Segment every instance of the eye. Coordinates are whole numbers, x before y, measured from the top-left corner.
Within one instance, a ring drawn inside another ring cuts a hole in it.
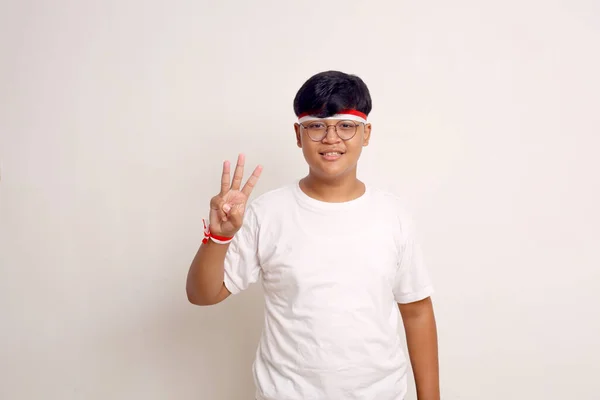
[[[325,128],[325,124],[320,122],[313,122],[308,125],[307,128],[313,130],[318,130],[323,129]]]
[[[354,129],[356,125],[354,123],[350,122],[343,121],[345,122],[341,122],[337,125],[342,129]]]

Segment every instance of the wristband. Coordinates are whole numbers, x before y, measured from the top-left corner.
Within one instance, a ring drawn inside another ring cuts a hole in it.
[[[225,244],[230,243],[233,239],[233,237],[226,237],[214,235],[211,233],[209,228],[207,225],[205,220],[203,218],[204,232],[204,238],[201,242],[205,244],[207,243],[209,239],[216,243],[221,244]]]

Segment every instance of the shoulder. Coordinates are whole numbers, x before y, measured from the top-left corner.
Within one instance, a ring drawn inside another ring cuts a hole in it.
[[[254,199],[250,201],[249,208],[258,215],[263,215],[268,212],[271,212],[289,207],[292,202],[295,202],[294,189],[295,187],[293,183],[273,189],[267,191],[259,195]]]
[[[392,192],[376,187],[370,187],[371,199],[375,206],[381,207],[389,215],[394,215],[402,219],[410,218],[409,208],[407,205],[408,202],[406,198]]]
[[[406,197],[394,193],[380,188],[371,188],[372,209],[377,210],[381,219],[386,221],[386,224],[390,224],[390,227],[394,233],[394,235],[399,241],[404,242],[410,237],[415,234],[415,222]]]

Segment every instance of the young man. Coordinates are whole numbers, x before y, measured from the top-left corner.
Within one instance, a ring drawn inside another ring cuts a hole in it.
[[[366,121],[372,103],[368,89],[360,78],[334,71],[314,75],[299,90],[294,101],[296,144],[301,148],[309,170],[307,176],[292,184],[266,193],[249,204],[248,199],[261,174],[259,165],[243,187],[244,156],[240,155],[230,183],[230,163],[224,162],[220,193],[211,199],[209,224],[205,224],[205,238],[189,269],[187,291],[189,300],[198,306],[215,304],[261,280],[265,295],[265,324],[253,367],[257,400],[344,400],[349,399],[402,400],[407,390],[407,364],[397,330],[398,316],[402,317],[419,400],[440,400],[436,325],[430,296],[433,291],[410,221],[396,196],[370,187],[357,179],[357,165],[363,147],[368,145],[371,135],[371,124]]]

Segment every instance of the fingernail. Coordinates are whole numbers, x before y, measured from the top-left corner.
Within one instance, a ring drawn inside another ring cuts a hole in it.
[[[231,206],[229,204],[225,204],[223,207],[223,210],[227,213],[231,210]]]

